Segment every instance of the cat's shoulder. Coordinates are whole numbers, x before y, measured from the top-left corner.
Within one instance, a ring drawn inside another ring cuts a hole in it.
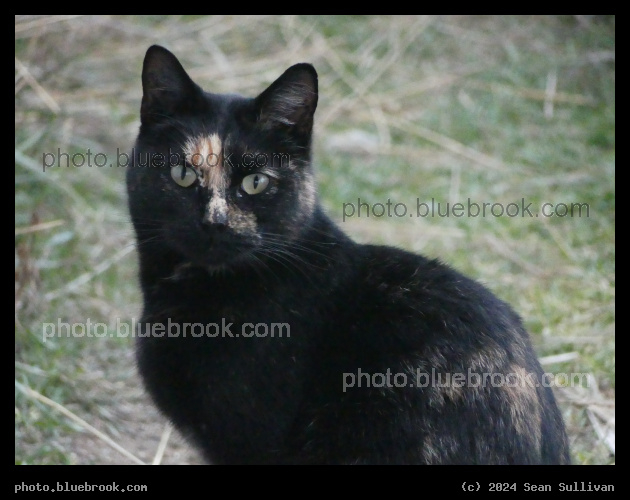
[[[363,271],[362,279],[373,288],[383,291],[387,290],[396,291],[402,300],[406,295],[415,299],[422,297],[438,296],[443,299],[458,300],[478,300],[491,302],[498,299],[481,283],[463,274],[438,258],[432,258],[395,247],[380,245],[365,244],[360,246],[362,255]]]
[[[362,263],[361,276],[357,285],[359,291],[357,305],[363,315],[369,318],[383,330],[395,331],[413,344],[419,341],[452,339],[469,342],[482,335],[503,344],[509,344],[525,335],[521,320],[514,310],[480,282],[465,275],[441,261],[394,247],[374,245],[361,245]],[[394,324],[397,328],[387,328]]]

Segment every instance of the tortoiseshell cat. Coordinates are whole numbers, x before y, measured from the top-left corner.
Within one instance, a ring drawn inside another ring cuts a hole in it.
[[[130,211],[137,236],[144,310],[137,346],[138,368],[155,403],[212,463],[305,464],[558,464],[569,462],[564,424],[550,388],[531,386],[542,379],[542,370],[518,315],[483,286],[435,260],[385,246],[361,245],[350,240],[324,213],[318,201],[311,162],[311,136],[318,95],[317,73],[309,63],[292,66],[256,98],[206,93],[191,80],[175,56],[162,47],[152,46],[144,57],[141,126],[127,180]],[[273,325],[284,324],[284,330],[272,333]],[[146,336],[147,323],[155,334]]]

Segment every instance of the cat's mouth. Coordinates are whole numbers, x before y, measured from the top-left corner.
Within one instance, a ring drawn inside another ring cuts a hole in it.
[[[245,260],[256,249],[255,240],[249,238],[245,239],[228,231],[222,232],[211,232],[197,233],[195,238],[188,237],[182,238],[176,238],[174,242],[177,249],[185,258],[189,262],[196,267],[200,267],[210,270],[224,269],[237,264]]]

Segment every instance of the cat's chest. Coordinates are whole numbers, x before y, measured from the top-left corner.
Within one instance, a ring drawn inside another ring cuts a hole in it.
[[[312,310],[314,301],[307,291],[297,289],[284,283],[270,283],[233,275],[209,277],[192,273],[181,279],[164,282],[150,295],[146,297],[143,322],[150,325],[151,331],[155,330],[156,325],[166,333],[159,336],[149,335],[139,341],[140,349],[150,358],[164,359],[164,368],[168,364],[169,377],[187,380],[186,385],[202,390],[209,389],[200,385],[213,385],[213,394],[219,398],[237,394],[246,400],[265,386],[287,386],[287,376],[291,381],[297,370],[310,364],[308,357],[312,355],[311,345],[317,337],[323,320],[316,320]]]
[[[160,407],[171,414],[180,427],[213,436],[222,436],[217,443],[219,454],[225,455],[242,448],[271,449],[277,447],[282,435],[287,431],[302,400],[304,372],[309,368],[312,332],[304,327],[304,319],[298,311],[300,299],[294,296],[291,304],[279,300],[277,287],[274,292],[260,284],[250,284],[237,291],[227,283],[206,283],[204,287],[194,281],[172,284],[154,296],[145,313],[145,321],[163,324],[166,334],[160,337],[150,336],[138,339],[138,362],[149,390]]]

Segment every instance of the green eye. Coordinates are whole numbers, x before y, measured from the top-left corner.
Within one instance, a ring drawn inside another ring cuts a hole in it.
[[[187,166],[183,165],[177,165],[172,167],[171,168],[171,176],[175,182],[179,185],[183,187],[189,187],[196,181],[197,177],[196,172],[191,168]]]
[[[244,177],[241,185],[242,189],[248,194],[253,195],[258,194],[262,192],[268,187],[269,183],[269,176],[262,174],[258,173],[256,174],[252,174]]]

